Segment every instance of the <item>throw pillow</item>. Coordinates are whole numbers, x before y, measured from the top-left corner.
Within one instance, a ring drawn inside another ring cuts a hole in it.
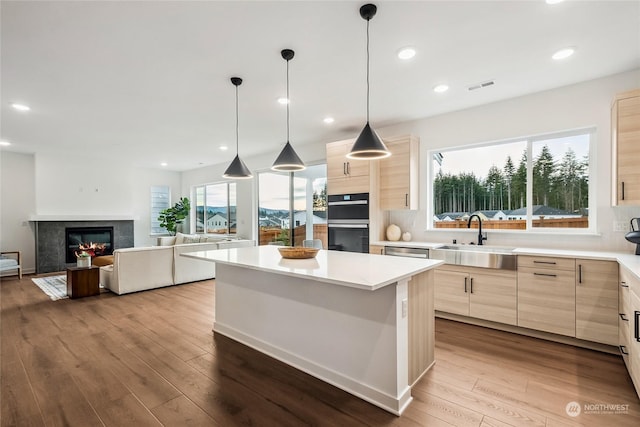
[[[196,243],[200,243],[200,237],[198,236],[191,236],[185,235],[183,239],[183,243],[185,244]]]
[[[184,240],[185,234],[178,232],[177,232],[175,237],[176,237],[175,243],[176,245],[184,243]]]

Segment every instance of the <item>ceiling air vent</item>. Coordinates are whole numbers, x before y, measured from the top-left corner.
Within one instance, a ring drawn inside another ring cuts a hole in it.
[[[468,90],[471,91],[494,85],[495,83],[495,81],[491,80],[472,85],[468,87]]]

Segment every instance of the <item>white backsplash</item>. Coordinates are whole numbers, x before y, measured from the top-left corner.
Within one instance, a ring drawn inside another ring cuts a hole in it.
[[[585,250],[622,252],[627,253],[634,253],[635,245],[626,241],[624,237],[627,231],[631,231],[629,224],[631,218],[640,216],[640,207],[610,207],[600,208],[598,221],[600,225],[597,234],[587,235],[575,235],[559,233],[538,233],[487,231],[488,239],[484,244],[498,246]],[[419,241],[439,243],[452,243],[454,239],[460,244],[477,243],[477,230],[427,230],[427,224],[426,211],[421,210],[415,211],[389,211],[385,228],[390,224],[397,224],[403,232],[408,231],[412,234],[412,241]],[[613,231],[615,222],[624,222],[627,226],[624,231]]]

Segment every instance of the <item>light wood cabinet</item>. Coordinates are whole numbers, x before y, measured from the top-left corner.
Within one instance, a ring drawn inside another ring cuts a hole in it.
[[[576,338],[612,345],[617,345],[618,337],[618,263],[614,261],[607,261],[576,259]]]
[[[640,396],[640,294],[631,290],[629,293],[629,305],[631,316],[630,322],[629,351],[629,361],[628,368],[637,392]],[[640,292],[640,283],[636,282],[636,286]]]
[[[632,317],[632,313],[630,307],[630,285],[633,279],[631,273],[624,268],[621,268],[619,274],[620,278],[619,283],[618,306],[619,304],[618,315],[618,334],[619,340],[618,345],[622,356],[628,370],[631,371],[630,362],[630,353],[633,349],[630,345],[630,326],[634,320]]]
[[[575,259],[570,259],[543,257],[518,256],[518,270],[517,274],[518,286],[517,310],[518,314],[518,326],[568,336],[575,337],[576,329],[576,288]]]
[[[410,280],[408,284],[408,349],[409,353],[408,362],[408,382],[411,386],[419,379],[434,362],[435,323],[434,312],[434,280],[433,271],[427,271],[414,276]]]
[[[434,306],[436,310],[448,313],[457,314],[467,316],[469,315],[469,308],[468,285],[469,275],[465,272],[447,270],[445,266],[437,268],[434,272],[435,288]]]
[[[355,140],[351,140],[337,141],[326,145],[327,173],[327,194],[333,194],[370,193],[370,169],[372,165],[372,161],[362,160],[354,160],[346,158]]]
[[[379,187],[380,209],[387,210],[418,209],[419,195],[419,140],[411,135],[396,138],[383,140],[392,155],[379,161]]]
[[[372,254],[377,254],[384,255],[384,246],[378,245],[370,245],[369,248],[369,253]]]
[[[640,205],[640,169],[637,165],[640,161],[640,89],[627,92],[617,95],[612,105],[611,127],[612,131],[613,167],[616,185],[613,194],[613,205]]]
[[[517,325],[517,294],[516,271],[473,268],[474,267],[450,266],[446,265],[435,270],[435,309],[439,311],[467,316],[506,324]]]

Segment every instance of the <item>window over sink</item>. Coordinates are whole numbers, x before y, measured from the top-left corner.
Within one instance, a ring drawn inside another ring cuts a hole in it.
[[[590,151],[595,129],[591,128],[468,146],[429,152],[431,199],[429,209],[431,229],[467,228],[467,222],[471,214],[478,214],[483,220],[483,229],[514,230],[526,231],[559,230],[566,232],[591,232],[594,225],[590,184]]]

